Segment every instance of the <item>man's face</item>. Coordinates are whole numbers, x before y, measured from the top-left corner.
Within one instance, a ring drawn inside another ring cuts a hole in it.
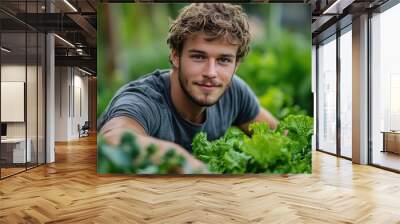
[[[224,93],[229,86],[236,68],[236,54],[238,47],[237,45],[232,45],[221,39],[209,40],[203,32],[191,35],[185,42],[180,57],[177,54],[177,52],[173,52],[172,57],[172,61],[178,69],[180,86],[187,97],[194,103],[202,107],[214,105]]]

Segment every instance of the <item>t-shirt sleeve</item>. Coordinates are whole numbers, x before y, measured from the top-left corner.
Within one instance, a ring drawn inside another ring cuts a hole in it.
[[[235,75],[234,80],[234,87],[236,95],[237,115],[233,123],[233,125],[240,125],[244,123],[248,122],[255,118],[258,114],[260,109],[260,106],[257,98],[254,93],[250,88],[242,79]]]
[[[99,121],[99,129],[108,121],[113,118],[118,117],[124,116],[132,118],[140,124],[148,135],[152,135],[158,130],[160,123],[160,111],[153,99],[146,94],[146,90],[138,91],[137,89],[133,90],[126,89],[116,94],[101,117]]]

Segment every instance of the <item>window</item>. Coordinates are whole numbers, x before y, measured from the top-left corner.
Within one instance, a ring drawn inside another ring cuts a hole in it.
[[[318,87],[318,149],[324,151],[332,153],[336,153],[336,38],[335,34],[325,42],[319,45],[318,50]]]
[[[345,157],[352,158],[352,33],[351,26],[349,26],[343,30],[340,39],[340,154]]]
[[[397,24],[400,20],[400,3],[393,7],[379,14],[374,14],[371,20],[371,97],[370,101],[371,107],[371,113],[372,161],[373,164],[393,169],[400,170],[400,105],[398,97],[400,94],[400,65],[399,61],[400,43],[400,31]]]

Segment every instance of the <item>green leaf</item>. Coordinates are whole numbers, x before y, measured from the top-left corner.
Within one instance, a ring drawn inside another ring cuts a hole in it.
[[[206,133],[198,133],[195,137],[192,144],[195,156],[199,159],[206,163],[210,171],[214,173],[311,173],[311,136],[313,132],[312,118],[304,115],[290,115],[283,120],[275,131],[269,130],[267,123],[253,123],[249,125],[249,129],[253,133],[251,137],[246,136],[240,129],[234,128],[228,129],[225,135],[219,139],[212,141],[208,141]],[[286,131],[289,131],[286,137]]]

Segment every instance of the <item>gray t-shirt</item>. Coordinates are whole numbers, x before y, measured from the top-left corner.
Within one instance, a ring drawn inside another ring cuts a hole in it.
[[[98,128],[100,129],[106,122],[112,118],[122,116],[126,116],[134,119],[142,125],[146,133],[150,136],[169,141],[174,142],[182,146],[190,152],[192,148],[191,145],[193,137],[199,132],[206,132],[209,140],[214,140],[223,136],[227,129],[231,126],[239,125],[248,122],[257,116],[260,108],[256,97],[244,81],[236,75],[233,77],[231,85],[217,103],[212,106],[206,108],[205,121],[201,124],[196,124],[182,118],[173,105],[170,94],[170,74],[169,70],[156,70],[155,72],[148,74],[137,80],[131,82],[120,88],[112,99],[104,112],[98,120]]]

